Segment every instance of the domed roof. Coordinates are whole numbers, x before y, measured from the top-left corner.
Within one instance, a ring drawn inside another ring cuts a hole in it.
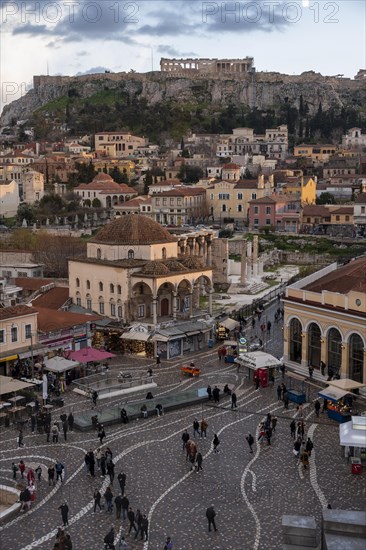
[[[186,256],[184,257],[180,257],[179,260],[187,269],[204,269],[204,266],[202,261],[200,257],[194,256]]]
[[[186,267],[180,262],[177,260],[172,258],[172,259],[165,260],[163,263],[168,268],[170,272],[176,272],[187,271]]]
[[[102,173],[99,173],[93,178],[92,182],[107,182],[114,181],[112,177],[110,175],[103,172],[100,172]]]
[[[142,268],[141,272],[142,274],[157,275],[165,275],[169,274],[169,270],[167,266],[165,266],[162,262],[158,261],[150,261]]]
[[[161,243],[168,243],[178,241],[167,230],[158,223],[146,216],[134,214],[122,216],[102,228],[90,242],[95,243],[126,245],[145,245]]]

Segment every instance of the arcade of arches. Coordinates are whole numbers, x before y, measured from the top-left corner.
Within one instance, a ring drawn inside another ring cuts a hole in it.
[[[366,382],[366,361],[365,342],[361,335],[356,332],[351,332],[344,336],[339,329],[335,327],[330,327],[324,330],[317,322],[311,322],[306,328],[298,318],[293,317],[285,328],[285,350],[284,357],[289,361],[306,367],[310,365],[319,370],[320,366],[322,360],[327,366],[331,367],[334,372],[361,383]]]

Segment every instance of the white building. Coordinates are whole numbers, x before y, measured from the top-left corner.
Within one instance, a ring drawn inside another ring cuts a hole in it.
[[[288,151],[288,132],[287,125],[281,125],[273,129],[266,129],[264,135],[258,135],[254,134],[254,130],[250,128],[234,128],[232,134],[224,134],[219,141],[217,147],[216,156],[221,157],[230,157],[233,155],[242,155],[249,153],[254,155],[261,154],[271,159],[282,159],[286,158]]]
[[[355,127],[348,130],[346,134],[342,136],[342,146],[345,148],[353,148],[357,149],[358,148],[363,149],[361,148],[366,148],[366,135],[362,135],[362,129]]]
[[[13,180],[9,181],[0,181],[0,218],[8,218],[16,216],[18,208],[20,203],[19,194],[19,188],[18,183]]]
[[[112,157],[125,157],[132,156],[140,152],[140,148],[148,146],[148,139],[143,137],[135,136],[127,132],[101,132],[95,134],[95,150],[97,154]]]
[[[28,204],[32,204],[41,200],[44,195],[44,176],[42,173],[27,169],[23,172],[21,185],[22,187],[22,200]]]

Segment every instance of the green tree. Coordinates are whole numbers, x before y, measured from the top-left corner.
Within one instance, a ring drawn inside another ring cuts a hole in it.
[[[197,183],[203,176],[203,170],[199,167],[195,166],[181,165],[180,169],[178,173],[178,178],[184,183]]]
[[[100,208],[101,206],[101,202],[98,198],[94,198],[92,202],[92,207],[95,208]]]
[[[39,203],[39,207],[41,211],[46,214],[57,214],[61,212],[65,206],[65,203],[61,196],[51,193],[53,194],[44,195]]]
[[[336,200],[333,194],[332,194],[328,192],[323,192],[325,193],[321,193],[316,199],[316,204],[320,205],[331,204],[336,204]]]
[[[20,205],[19,206],[17,212],[17,222],[18,224],[22,224],[24,219],[26,220],[28,225],[34,223],[36,218],[35,217],[35,212],[34,207],[28,204],[24,203]]]
[[[149,191],[150,186],[153,184],[153,178],[150,170],[147,170],[147,171],[144,178],[144,194],[147,195]]]

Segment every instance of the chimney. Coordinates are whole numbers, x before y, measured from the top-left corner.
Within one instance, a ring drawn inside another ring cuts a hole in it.
[[[261,173],[258,177],[258,189],[264,189],[264,175],[262,174]]]

